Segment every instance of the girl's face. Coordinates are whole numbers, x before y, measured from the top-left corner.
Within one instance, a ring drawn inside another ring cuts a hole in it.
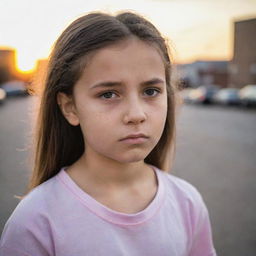
[[[158,51],[152,46],[138,39],[132,38],[104,48],[97,51],[90,60],[85,69],[83,74],[74,87],[74,103],[75,117],[69,122],[75,125],[80,124],[85,141],[86,157],[91,157],[102,160],[105,159],[116,161],[120,163],[130,163],[144,160],[157,144],[162,134],[165,124],[167,113],[167,98],[165,74],[165,69],[163,61]],[[123,140],[126,136],[143,134],[148,138],[140,139]]]

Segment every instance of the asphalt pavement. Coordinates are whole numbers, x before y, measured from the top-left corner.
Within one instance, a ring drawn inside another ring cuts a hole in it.
[[[215,246],[219,256],[256,256],[256,250],[256,156],[256,110],[250,110],[232,107],[184,105],[178,110],[177,127],[177,138],[176,155],[171,172],[195,185],[202,195],[208,208],[212,225]],[[5,223],[19,201],[13,196],[20,195],[24,192],[31,169],[31,146],[33,135],[33,129],[35,122],[34,115],[36,111],[36,97],[29,96],[20,98],[8,99],[0,108],[0,233]]]

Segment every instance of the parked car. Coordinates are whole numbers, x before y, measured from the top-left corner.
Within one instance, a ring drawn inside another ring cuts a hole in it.
[[[252,106],[256,106],[256,85],[246,85],[246,86],[242,88],[239,92],[239,96],[242,104],[243,105],[247,107]]]
[[[208,85],[204,86],[201,86],[191,91],[188,96],[188,102],[196,103],[207,104],[213,103],[213,99],[214,95],[218,92],[219,88],[218,86],[214,85]]]
[[[220,89],[215,95],[213,99],[214,102],[219,104],[228,105],[236,105],[240,104],[239,91],[239,89],[233,88],[222,88],[224,89]]]
[[[3,84],[1,84],[1,88],[6,92],[7,97],[14,96],[25,96],[29,95],[29,94],[26,87],[26,83],[22,81],[14,80],[15,81],[10,81],[6,82]]]
[[[0,104],[2,104],[6,98],[6,92],[2,89],[0,87]]]

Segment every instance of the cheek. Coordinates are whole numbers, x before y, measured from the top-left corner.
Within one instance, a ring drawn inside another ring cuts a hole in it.
[[[96,143],[99,141],[105,141],[109,138],[111,137],[111,131],[113,134],[113,118],[109,118],[111,117],[105,113],[100,112],[92,109],[88,109],[85,111],[79,112],[79,116],[80,124],[84,137],[85,140],[89,142]]]
[[[152,109],[150,114],[149,115],[151,122],[152,127],[154,130],[156,143],[157,143],[161,136],[163,132],[165,126],[167,115],[168,108],[167,107],[167,102],[163,102],[165,101],[162,102],[153,108]]]
[[[149,113],[149,117],[152,116],[152,118],[159,121],[160,123],[165,122],[167,115],[167,101],[164,100],[157,102],[157,104],[153,105],[148,112]]]

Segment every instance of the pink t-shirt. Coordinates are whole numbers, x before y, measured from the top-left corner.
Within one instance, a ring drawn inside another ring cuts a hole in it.
[[[215,256],[216,252],[213,246],[210,223],[207,209],[198,191],[191,185],[185,181],[170,174],[164,172],[151,165],[154,170],[158,181],[158,190],[153,200],[145,209],[135,214],[126,214],[112,210],[97,201],[81,189],[62,168],[58,174],[32,190],[18,205],[5,225],[0,242],[0,256],[6,256],[97,256],[105,255],[118,256],[188,256]]]

